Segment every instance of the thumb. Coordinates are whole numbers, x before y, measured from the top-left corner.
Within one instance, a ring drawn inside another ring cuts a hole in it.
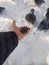
[[[16,25],[16,21],[14,20],[13,19],[12,26],[18,28]]]
[[[12,25],[15,26],[16,26],[16,24],[15,20],[13,20]]]

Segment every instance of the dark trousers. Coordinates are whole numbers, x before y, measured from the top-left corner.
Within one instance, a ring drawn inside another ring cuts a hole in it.
[[[5,61],[6,59],[15,48],[18,44],[18,38],[15,32],[0,32],[0,65],[2,65]]]

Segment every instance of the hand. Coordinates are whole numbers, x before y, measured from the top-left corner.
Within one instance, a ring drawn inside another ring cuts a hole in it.
[[[19,31],[23,28],[21,27],[17,27],[15,23],[15,20],[13,20],[12,27],[12,31],[14,31],[17,35],[19,40],[23,39],[29,32],[30,30],[31,29],[27,27],[28,29],[29,30],[25,33],[24,34]]]

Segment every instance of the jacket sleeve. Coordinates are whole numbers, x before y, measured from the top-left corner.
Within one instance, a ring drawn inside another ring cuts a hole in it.
[[[17,48],[18,42],[18,38],[15,32],[0,32],[0,65],[2,65],[5,61],[6,59],[15,48],[16,46]]]

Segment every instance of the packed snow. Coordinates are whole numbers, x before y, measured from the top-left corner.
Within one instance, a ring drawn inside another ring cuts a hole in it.
[[[15,19],[17,27],[18,26],[19,27],[23,26],[27,26],[31,28],[31,29],[28,35],[25,37],[20,41],[19,41],[18,45],[13,52],[12,52],[3,65],[49,65],[49,30],[47,31],[36,31],[41,21],[46,18],[45,16],[47,9],[49,5],[49,1],[47,0],[43,0],[46,2],[39,7],[34,3],[34,0],[0,0],[0,7],[5,7],[5,9],[1,15],[0,13],[0,32],[10,31],[11,29],[11,24],[13,19]],[[25,18],[26,14],[29,13],[32,8],[36,9],[35,10],[36,20],[36,22],[34,26],[26,21]]]

